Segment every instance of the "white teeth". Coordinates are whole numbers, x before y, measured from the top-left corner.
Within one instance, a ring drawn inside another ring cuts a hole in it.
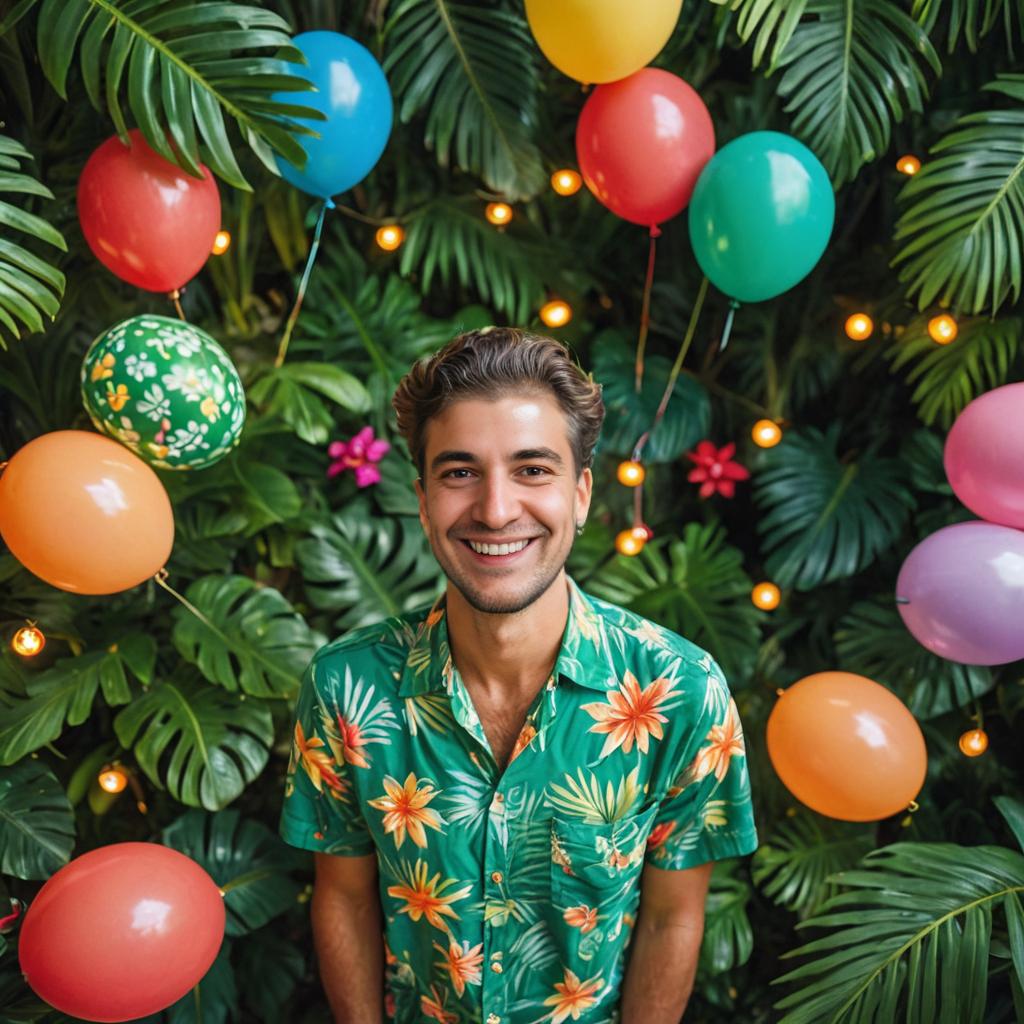
[[[523,549],[529,542],[528,540],[512,544],[502,544],[498,545],[480,544],[470,541],[469,544],[475,552],[488,555],[504,555],[517,552]]]

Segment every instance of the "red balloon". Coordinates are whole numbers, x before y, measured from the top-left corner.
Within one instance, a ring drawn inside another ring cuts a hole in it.
[[[137,128],[129,131],[130,145],[126,146],[114,135],[95,150],[86,163],[79,180],[77,196],[79,218],[85,238],[97,258],[120,278],[148,291],[169,292],[180,288],[195,276],[208,259],[217,233],[221,228],[221,209],[218,188],[209,170],[202,165],[203,179],[195,178],[151,149]]]
[[[102,847],[78,857],[54,874],[43,886],[26,913],[19,942],[19,963],[28,983],[40,998],[64,1013],[89,1021],[120,1022],[156,1013],[180,999],[202,979],[219,952],[225,929],[225,906],[220,891],[207,872],[187,856],[158,844],[131,842]]]
[[[709,112],[695,90],[679,77],[663,70],[648,67],[616,82],[596,86],[582,109],[576,129],[576,151],[581,172],[590,191],[609,209],[623,219],[652,227],[679,214],[687,205],[700,172],[715,151],[714,127]]]

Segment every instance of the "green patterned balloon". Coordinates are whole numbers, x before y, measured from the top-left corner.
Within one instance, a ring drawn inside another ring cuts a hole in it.
[[[93,343],[83,361],[81,380],[85,407],[97,429],[128,447],[152,466],[167,469],[195,469],[210,466],[229,452],[239,441],[245,417],[245,397],[241,381],[229,356],[211,336],[185,321],[157,315],[144,315],[131,318],[102,333]]]

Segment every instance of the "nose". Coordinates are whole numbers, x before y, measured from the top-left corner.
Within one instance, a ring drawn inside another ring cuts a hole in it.
[[[492,530],[496,530],[519,518],[521,511],[521,504],[517,496],[515,483],[502,474],[490,474],[483,478],[480,485],[477,499],[473,508],[473,514],[476,521]]]

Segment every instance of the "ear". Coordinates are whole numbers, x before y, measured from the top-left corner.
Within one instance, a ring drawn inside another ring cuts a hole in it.
[[[588,514],[592,496],[593,474],[589,467],[582,470],[577,482],[575,492],[575,499],[576,523],[582,525],[585,521]]]

